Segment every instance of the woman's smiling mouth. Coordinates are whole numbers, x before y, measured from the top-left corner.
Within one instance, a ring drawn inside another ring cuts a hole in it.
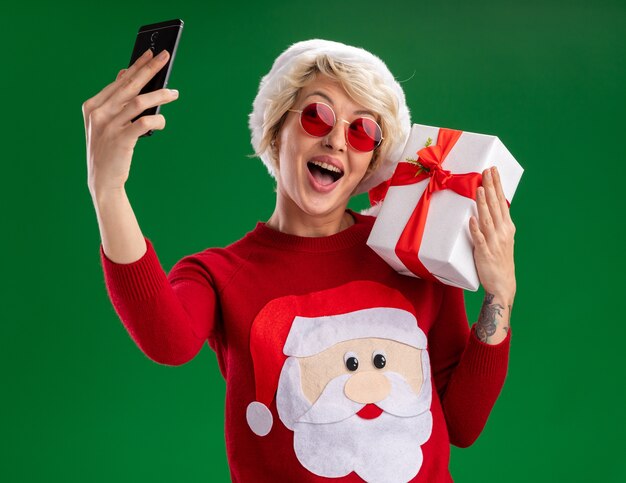
[[[338,162],[327,156],[319,156],[321,157],[316,157],[307,162],[307,166],[310,180],[312,181],[313,186],[317,191],[326,192],[331,191],[336,182],[343,177],[344,173]]]

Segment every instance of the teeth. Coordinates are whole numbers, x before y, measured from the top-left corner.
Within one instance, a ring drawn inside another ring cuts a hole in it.
[[[314,160],[310,162],[315,165],[319,166],[324,169],[341,174],[342,172],[340,169],[332,165],[322,162]]]

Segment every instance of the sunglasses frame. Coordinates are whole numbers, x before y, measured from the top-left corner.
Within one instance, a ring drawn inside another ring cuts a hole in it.
[[[312,137],[318,138],[327,136],[334,128],[337,123],[337,117],[335,111],[329,104],[322,102],[312,102],[308,104],[302,110],[294,109],[288,109],[289,112],[300,113],[299,119],[300,125],[306,134]],[[333,124],[330,130],[327,134],[320,136],[316,136],[308,132],[304,127],[302,123],[302,113],[310,106],[311,106],[317,104],[324,105],[329,109],[333,116]],[[373,119],[363,116],[361,116],[350,122],[344,119],[339,120],[351,126],[357,119],[366,119],[374,123],[377,127],[381,135],[380,139],[376,145],[371,150],[365,151],[359,150],[350,143],[348,133],[345,131],[345,136],[346,144],[350,146],[354,151],[365,153],[374,151],[380,146],[384,138],[382,134],[383,132],[381,126]]]

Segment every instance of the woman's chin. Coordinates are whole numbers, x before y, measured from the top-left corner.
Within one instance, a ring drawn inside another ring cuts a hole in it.
[[[326,185],[319,182],[309,173],[307,177],[303,180],[299,187],[293,190],[278,189],[278,195],[284,197],[285,203],[280,204],[288,208],[290,215],[301,217],[303,216],[318,219],[326,217],[342,217],[355,186],[348,186],[346,178],[341,178],[333,182]]]

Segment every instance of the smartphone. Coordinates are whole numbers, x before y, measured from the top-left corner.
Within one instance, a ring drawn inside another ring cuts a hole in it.
[[[154,56],[166,49],[170,53],[170,57],[166,65],[157,73],[148,82],[142,89],[139,94],[150,92],[163,88],[167,86],[180,38],[184,22],[179,19],[166,21],[142,26],[139,29],[129,64],[129,68],[146,50],[151,49]],[[131,121],[133,122],[142,116],[158,114],[160,111],[160,105],[145,110]],[[154,132],[150,130],[139,137],[151,136]]]

